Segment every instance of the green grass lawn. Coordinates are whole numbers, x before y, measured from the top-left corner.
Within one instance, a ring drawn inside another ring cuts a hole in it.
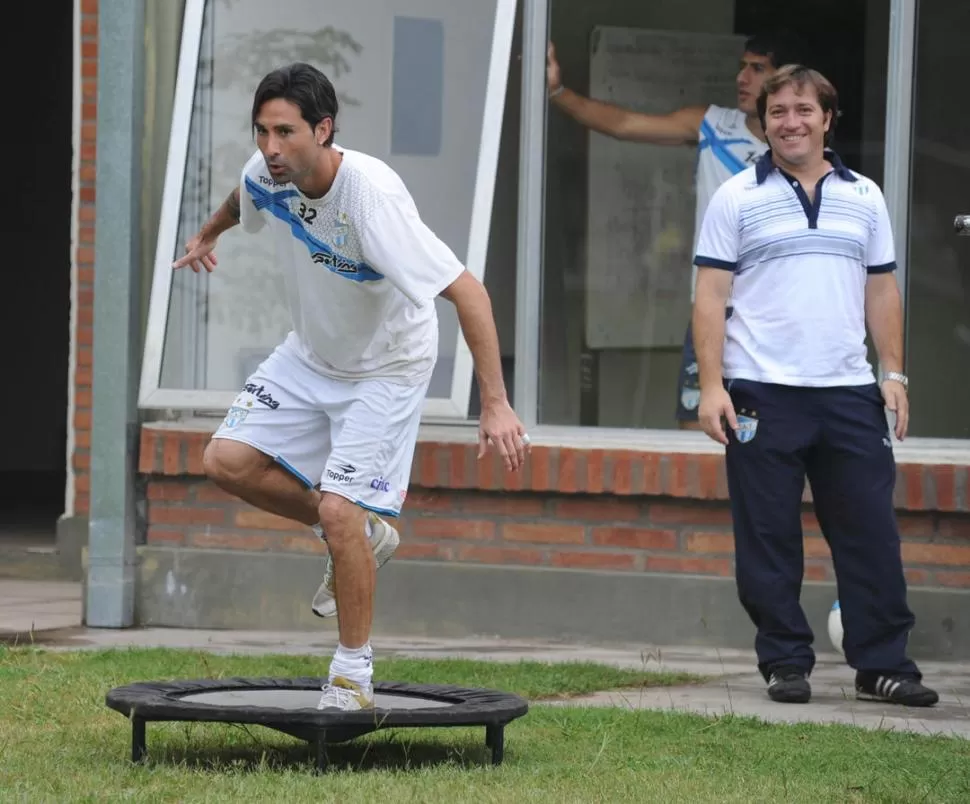
[[[343,801],[605,802],[610,801],[715,802],[970,802],[970,741],[818,725],[782,726],[734,717],[710,719],[692,715],[613,709],[578,709],[531,704],[530,713],[506,727],[506,763],[490,767],[482,728],[386,730],[330,749],[331,773],[316,775],[306,744],[268,729],[217,724],[149,723],[149,762],[137,767],[129,762],[130,727],[124,717],[104,706],[104,694],[113,687],[137,681],[233,676],[304,676],[324,673],[327,659],[302,657],[228,657],[188,651],[152,650],[51,653],[29,648],[0,648],[0,801]],[[533,699],[570,696],[611,687],[691,683],[691,677],[623,671],[586,664],[561,665],[384,659],[376,664],[377,679],[498,688]]]

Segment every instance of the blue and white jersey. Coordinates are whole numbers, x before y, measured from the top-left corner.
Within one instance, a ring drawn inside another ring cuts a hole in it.
[[[357,380],[375,377],[416,384],[430,378],[437,356],[438,327],[434,299],[465,270],[452,251],[424,224],[404,183],[384,162],[359,152],[337,148],[344,155],[330,190],[322,198],[308,198],[292,183],[277,184],[258,150],[244,167],[240,184],[241,222],[246,231],[255,232],[267,225],[271,228],[277,262],[284,276],[293,329],[287,340],[296,347],[300,356],[321,373],[338,379]]]
[[[768,148],[767,143],[759,139],[748,129],[746,115],[740,110],[712,105],[706,110],[699,133],[695,183],[696,201],[694,239],[695,248],[705,213],[712,197],[718,188],[728,179],[753,165]],[[692,275],[692,300],[696,271],[695,266]]]
[[[862,385],[876,382],[865,344],[865,294],[867,275],[896,270],[893,235],[883,194],[876,183],[845,168],[835,152],[825,152],[833,169],[817,183],[812,201],[797,180],[774,165],[769,151],[752,167],[725,182],[714,194],[702,224],[694,264],[733,271],[732,313],[726,324],[723,364],[723,377],[787,385],[820,387]]]

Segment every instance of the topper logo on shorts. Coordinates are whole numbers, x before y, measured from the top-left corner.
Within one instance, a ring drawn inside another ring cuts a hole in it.
[[[383,476],[379,476],[371,481],[370,488],[382,492],[391,492],[391,487],[389,482],[385,480]]]
[[[279,408],[279,402],[274,399],[269,391],[265,390],[265,387],[261,385],[258,386],[253,383],[247,383],[244,387],[244,391],[253,395],[257,401],[269,408],[275,410]]]
[[[349,484],[355,480],[354,475],[357,470],[355,466],[348,464],[338,464],[332,469],[328,467],[326,473],[327,478],[338,483]]]

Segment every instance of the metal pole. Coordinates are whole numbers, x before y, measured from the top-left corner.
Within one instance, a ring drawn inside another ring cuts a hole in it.
[[[140,356],[138,331],[139,313],[140,220],[139,206],[144,95],[144,0],[100,0],[98,19],[98,57],[96,210],[90,512],[86,606],[86,624],[95,627],[128,627],[134,623],[136,544],[135,485],[139,422],[136,400]]]
[[[543,190],[545,143],[545,122],[547,109],[545,64],[548,36],[548,0],[523,0],[522,68],[517,257],[516,310],[516,327],[514,407],[524,425],[530,427],[536,424],[538,412],[542,245],[543,241]]]

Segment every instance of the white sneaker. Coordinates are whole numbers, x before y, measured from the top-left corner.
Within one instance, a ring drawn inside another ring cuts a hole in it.
[[[399,535],[396,529],[372,512],[368,512],[368,519],[371,525],[371,535],[369,540],[375,556],[376,568],[380,569],[392,556],[398,547],[400,540]],[[337,606],[333,591],[334,581],[334,570],[332,557],[328,556],[324,579],[314,597],[311,605],[313,613],[324,618],[334,617],[337,613]]]
[[[363,686],[337,675],[328,683],[322,687],[322,696],[317,706],[317,710],[333,709],[344,711],[358,711],[374,708],[374,698],[372,685]]]

